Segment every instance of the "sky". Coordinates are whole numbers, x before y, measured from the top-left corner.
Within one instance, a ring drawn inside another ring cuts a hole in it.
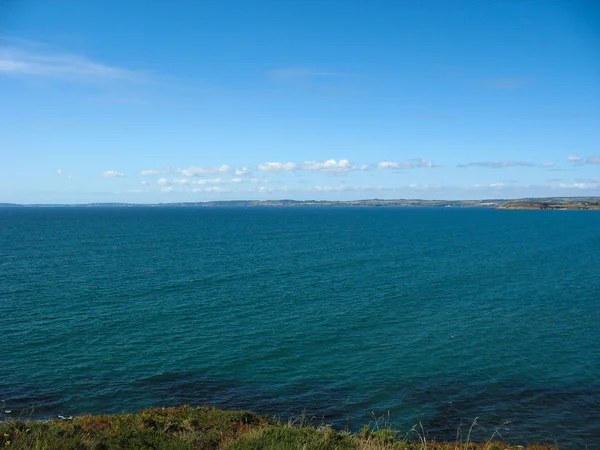
[[[470,199],[600,195],[600,2],[593,0],[373,0],[105,1],[0,0],[0,202],[27,203],[121,202],[144,203],[255,199],[342,200],[379,198]]]

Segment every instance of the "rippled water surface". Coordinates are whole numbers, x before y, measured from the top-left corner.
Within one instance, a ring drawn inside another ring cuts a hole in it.
[[[35,404],[33,416],[134,411],[153,405],[201,404],[248,409],[285,418],[305,413],[340,427],[355,430],[376,417],[388,414],[394,427],[407,433],[419,421],[432,438],[454,439],[460,426],[468,428],[478,416],[472,435],[477,439],[488,439],[497,427],[506,441],[549,441],[572,447],[600,448],[600,213],[584,211],[501,211],[476,209],[324,208],[134,208],[1,208],[0,217],[0,397],[13,416]]]

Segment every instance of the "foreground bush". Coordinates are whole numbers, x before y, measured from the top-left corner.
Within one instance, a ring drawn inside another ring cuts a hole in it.
[[[221,410],[216,408],[183,406],[175,408],[153,408],[145,410],[138,414],[100,415],[96,416],[85,415],[67,421],[57,420],[42,422],[12,420],[0,423],[0,449],[50,450],[61,449],[85,450],[134,449],[156,449],[179,450],[185,449],[278,450],[294,449],[315,450],[390,450],[394,449],[413,450],[513,450],[525,448],[497,442],[471,443],[439,443],[422,440],[415,442],[397,439],[393,430],[388,428],[372,430],[367,426],[359,433],[338,432],[326,426],[316,428],[303,422],[285,424],[250,412]],[[526,447],[530,450],[551,450],[557,447],[539,445]]]

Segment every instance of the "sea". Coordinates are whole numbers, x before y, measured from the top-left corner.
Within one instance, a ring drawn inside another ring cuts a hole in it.
[[[401,438],[461,441],[494,439],[523,444],[542,442],[557,444],[562,448],[600,448],[600,211],[524,211],[466,208],[320,207],[12,207],[0,208],[0,418],[47,419],[58,415],[109,414],[185,404],[250,410],[283,420],[328,424],[339,430],[358,431],[364,426],[395,429]]]

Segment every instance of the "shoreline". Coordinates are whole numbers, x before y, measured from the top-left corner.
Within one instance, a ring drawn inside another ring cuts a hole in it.
[[[99,203],[65,204],[61,203],[51,204],[32,204],[0,203],[0,208],[42,208],[63,207],[98,208],[175,207],[179,208],[232,207],[250,208],[259,207],[386,207],[419,208],[423,207],[442,208],[477,208],[500,209],[537,210],[600,210],[600,197],[549,197],[547,198],[496,199],[470,200],[434,200],[412,199],[372,199],[339,201],[319,200],[239,200],[191,202],[157,203],[138,204],[134,203]]]
[[[503,442],[501,433],[503,424],[497,428],[487,441],[471,442],[471,431],[477,424],[477,419],[465,429],[458,428],[455,442],[439,442],[430,439],[426,430],[416,425],[407,432],[396,431],[390,424],[388,416],[375,417],[358,432],[338,431],[327,424],[315,422],[314,418],[303,416],[284,422],[248,411],[225,410],[211,407],[193,407],[184,405],[178,407],[146,409],[134,414],[96,415],[85,415],[73,417],[61,417],[44,421],[25,421],[17,419],[0,420],[0,447],[14,449],[47,448],[115,449],[128,448],[210,449],[255,450],[263,449],[376,450],[400,449],[409,450],[448,450],[452,449],[495,450],[513,450],[526,448],[533,450],[557,450],[557,445],[544,443],[519,445]]]

